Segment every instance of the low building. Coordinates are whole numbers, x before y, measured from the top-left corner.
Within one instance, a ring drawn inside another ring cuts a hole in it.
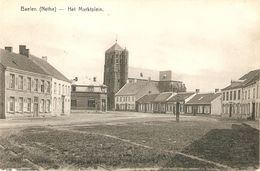
[[[215,92],[217,93],[199,93],[197,94],[188,101],[185,103],[185,107],[186,111],[185,113],[190,114],[194,114],[194,115],[198,114],[215,115],[221,115],[221,93]]]
[[[177,108],[177,103],[181,104],[179,106],[179,110],[180,114],[184,114],[185,113],[185,109],[184,106],[186,103],[188,101],[193,97],[195,96],[195,92],[180,92],[182,93],[178,93],[169,99],[168,100],[166,104],[166,113],[169,113],[176,114]]]
[[[0,102],[0,117],[2,118],[33,116],[37,117],[42,116],[51,115],[51,76],[49,75],[40,67],[31,60],[29,58],[29,49],[26,49],[24,45],[20,45],[19,48],[19,54],[13,52],[11,47],[6,47],[5,50],[0,49],[0,91],[1,95]]]
[[[140,112],[149,113],[153,113],[154,107],[153,100],[154,102],[154,99],[160,94],[148,94],[142,97],[139,100],[138,99],[136,103],[137,107],[137,111]]]
[[[153,112],[156,113],[166,113],[167,109],[166,110],[167,105],[167,101],[172,97],[175,95],[176,95],[176,93],[170,92],[163,92],[159,94],[153,101]]]
[[[260,89],[259,80],[260,70],[254,70],[249,72],[237,80],[235,81],[231,81],[230,85],[222,89],[222,115],[223,117],[244,118],[252,117],[253,119],[257,117],[259,117],[260,113]]]
[[[77,80],[72,83],[71,100],[71,109],[74,111],[79,111],[88,110],[99,111],[103,112],[107,111],[107,86],[99,83],[97,82],[95,76],[92,81],[92,79],[87,79]]]
[[[150,94],[154,94],[159,93],[159,91],[156,83],[148,80],[149,81],[141,81],[129,82],[127,83],[116,93],[115,98],[115,104],[116,104],[115,108],[116,110],[125,111],[136,111],[136,101],[138,100],[145,95]]]

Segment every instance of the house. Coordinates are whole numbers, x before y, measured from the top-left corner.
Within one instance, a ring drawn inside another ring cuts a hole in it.
[[[196,115],[197,114],[217,115],[221,115],[221,93],[216,92],[214,93],[198,93],[188,101],[185,104],[185,106],[186,112],[184,113]]]
[[[195,96],[195,92],[180,92],[173,96],[169,99],[167,100],[166,107],[166,113],[169,113],[176,114],[177,107],[177,103],[181,104],[179,106],[179,110],[180,114],[184,114],[185,113],[185,109],[184,107],[185,103],[191,99],[191,98]]]
[[[76,78],[74,82],[72,83],[71,102],[71,109],[74,111],[92,110],[104,112],[107,111],[107,86],[100,83],[96,81],[96,77],[94,77],[92,81],[92,79],[87,79],[87,78],[79,80]]]
[[[0,119],[8,118],[22,116],[20,117],[31,116],[42,116],[51,115],[51,85],[52,77],[46,73],[43,69],[33,62],[29,57],[30,54],[28,49],[23,45],[19,45],[19,54],[13,52],[11,47],[5,47],[5,50],[0,48],[0,91],[1,95],[0,100]]]
[[[244,118],[253,117],[251,118],[259,117],[260,113],[260,89],[259,80],[260,70],[258,69],[259,70],[254,70],[249,72],[237,80],[235,81],[231,81],[230,85],[222,89],[222,115],[223,117]]]
[[[52,86],[51,92],[52,104],[52,108],[51,112],[53,116],[65,115],[69,115],[70,114],[71,106],[71,81],[67,78],[47,61],[47,57],[43,56],[42,58],[39,58],[33,55],[29,55],[29,58],[48,74],[51,78],[51,88]]]
[[[175,95],[176,95],[176,93],[170,92],[163,92],[159,94],[153,101],[153,112],[156,113],[166,113],[166,109],[167,103],[168,100]]]
[[[154,107],[153,108],[153,103],[154,99],[160,94],[148,94],[146,95],[145,95],[138,100],[137,101],[136,103],[137,107],[137,111],[140,112],[149,113],[153,113]]]
[[[127,83],[116,93],[115,98],[115,108],[116,110],[127,111],[135,111],[136,109],[136,101],[138,100],[145,95],[150,94],[154,94],[159,93],[159,91],[156,83],[148,80],[149,81],[141,81],[129,82]]]

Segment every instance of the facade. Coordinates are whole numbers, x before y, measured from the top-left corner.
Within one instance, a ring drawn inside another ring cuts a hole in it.
[[[195,92],[182,92],[178,93],[169,99],[166,104],[166,113],[175,114],[176,114],[177,108],[177,103],[181,104],[179,105],[179,109],[178,109],[180,113],[180,114],[184,114],[185,112],[185,105],[187,101],[188,101],[195,96]]]
[[[71,99],[71,109],[75,111],[90,110],[99,111],[103,112],[107,111],[107,86],[104,85],[97,82],[95,77],[93,80],[87,79],[85,79],[73,82],[72,86]]]
[[[129,82],[127,83],[116,93],[115,98],[115,108],[116,110],[125,111],[136,111],[137,107],[136,108],[136,103],[139,99],[145,95],[150,94],[154,94],[159,93],[157,86],[158,85],[154,82],[150,81],[143,82],[145,81],[136,81],[134,82]]]
[[[108,110],[114,110],[115,104],[115,95],[119,90],[121,88],[126,84],[128,77],[128,50],[121,48],[116,42],[113,46],[108,49],[105,53],[104,77],[104,81],[103,83],[108,86],[107,98]]]
[[[216,115],[221,115],[221,93],[216,92],[214,93],[199,93],[197,94],[193,97],[185,104],[185,108],[186,112],[184,113],[196,115],[197,114]]]
[[[244,118],[253,118],[251,119],[259,118],[260,113],[259,106],[259,101],[260,97],[259,90],[260,89],[259,80],[260,70],[253,70],[241,77],[239,80],[235,81],[231,81],[231,84],[223,89],[222,90],[222,115],[223,117]]]
[[[53,116],[65,115],[69,115],[71,110],[71,81],[69,80],[61,73],[58,70],[48,63],[47,58],[46,56],[42,57],[43,58],[38,58],[32,55],[30,55],[30,59],[44,70],[47,74],[51,76],[51,83],[52,91],[51,89],[52,108],[51,112]]]
[[[156,113],[166,113],[167,109],[167,101],[175,95],[176,95],[176,93],[170,92],[163,92],[159,94],[153,101],[153,112]]]
[[[5,50],[0,49],[0,66],[1,92],[1,102],[0,100],[1,108],[1,119],[22,116],[20,117],[28,116],[45,116],[51,114],[51,77],[47,74],[37,65],[33,61],[29,59],[29,49],[26,49],[25,46],[19,46],[19,54],[13,53],[11,47],[6,47]]]
[[[154,107],[153,100],[154,102],[154,99],[160,94],[148,94],[142,97],[139,100],[138,99],[136,103],[137,107],[137,112],[149,113],[153,113]]]

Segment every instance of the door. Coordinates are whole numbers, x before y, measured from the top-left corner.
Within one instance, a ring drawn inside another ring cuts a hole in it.
[[[252,120],[255,120],[255,103],[253,101],[252,106]]]
[[[39,113],[38,99],[38,97],[34,97],[34,101],[33,110],[33,115],[34,117],[38,117]]]
[[[66,97],[62,96],[62,111],[61,111],[63,115],[64,113],[64,108],[65,102],[65,98]]]

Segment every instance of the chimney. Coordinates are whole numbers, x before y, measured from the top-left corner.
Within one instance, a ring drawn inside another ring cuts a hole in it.
[[[78,77],[75,77],[74,80],[77,81],[78,81]]]
[[[12,52],[13,50],[14,49],[10,46],[6,46],[5,49],[7,51]]]
[[[25,45],[19,45],[19,54],[29,57],[29,50],[28,48],[27,50]]]
[[[96,77],[93,77],[93,81],[96,82]]]
[[[218,93],[219,91],[220,90],[216,88],[215,91],[215,93]]]
[[[47,58],[48,60],[47,56],[42,56],[42,60],[46,61],[47,63]]]
[[[195,91],[197,95],[200,91],[200,89],[197,89]]]

